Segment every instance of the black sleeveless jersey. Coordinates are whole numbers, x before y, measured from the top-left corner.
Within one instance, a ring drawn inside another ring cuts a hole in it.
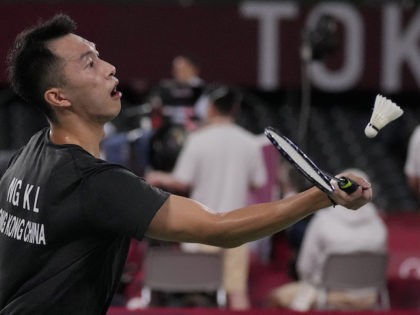
[[[72,314],[105,314],[120,279],[131,237],[141,240],[154,215],[168,197],[167,193],[150,186],[141,178],[121,166],[110,164],[91,155],[77,145],[55,145],[49,141],[49,129],[44,129],[33,136],[29,142],[12,159],[8,168],[0,180],[0,314],[55,314],[59,315]]]

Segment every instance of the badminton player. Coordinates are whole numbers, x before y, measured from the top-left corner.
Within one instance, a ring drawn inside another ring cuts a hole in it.
[[[121,100],[115,66],[101,59],[94,43],[75,34],[75,24],[68,16],[60,14],[21,33],[17,38],[8,58],[11,83],[17,94],[44,113],[48,119],[49,127],[35,134],[23,148],[11,159],[10,164],[0,181],[0,314],[105,314],[118,284],[125,261],[130,239],[147,237],[178,242],[197,242],[223,247],[233,247],[274,233],[317,210],[331,205],[329,198],[317,188],[313,187],[288,199],[245,207],[223,214],[212,213],[203,205],[190,199],[170,194],[152,187],[128,170],[120,166],[109,164],[99,158],[99,145],[104,134],[103,125],[117,116],[121,108]],[[372,194],[369,183],[354,175],[345,174],[361,186],[357,191],[349,195],[337,188],[330,196],[339,204],[355,210],[371,200]]]

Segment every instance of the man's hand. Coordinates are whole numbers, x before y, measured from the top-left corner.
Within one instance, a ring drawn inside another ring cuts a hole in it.
[[[338,186],[337,181],[333,180],[331,182],[335,190],[330,196],[336,203],[341,205],[349,209],[355,210],[359,208],[372,200],[372,191],[371,184],[364,179],[351,173],[344,173],[337,176],[338,177],[344,176],[356,182],[360,186],[353,193],[349,194],[342,190]]]

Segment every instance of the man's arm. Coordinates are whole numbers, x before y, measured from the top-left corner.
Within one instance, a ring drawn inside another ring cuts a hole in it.
[[[179,193],[186,194],[190,191],[190,186],[178,180],[170,173],[159,171],[150,171],[145,175],[145,179],[150,185],[162,188],[167,190],[179,192]]]
[[[235,247],[244,243],[274,234],[306,216],[320,209],[330,206],[331,202],[326,195],[317,188],[313,187],[303,192],[282,200],[248,206],[225,213],[212,213],[203,205],[188,198],[172,195],[168,199],[157,212],[150,225],[146,234],[149,237],[163,240],[181,242],[197,242],[222,247]],[[332,197],[337,203],[351,209],[357,209],[372,199],[372,191],[369,183],[358,177],[344,174],[358,183],[360,187],[353,193],[349,195],[342,191],[334,183],[335,191]]]

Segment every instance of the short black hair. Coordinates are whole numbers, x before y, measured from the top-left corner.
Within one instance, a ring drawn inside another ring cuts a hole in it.
[[[38,108],[50,119],[54,119],[51,108],[44,98],[43,94],[49,88],[62,85],[64,82],[64,78],[60,70],[61,64],[60,58],[53,54],[47,46],[48,41],[64,36],[73,32],[76,28],[76,24],[69,16],[60,13],[45,21],[41,21],[36,25],[26,29],[17,35],[13,47],[11,48],[7,57],[9,80],[13,89],[22,99]]]
[[[213,104],[220,114],[225,115],[232,115],[236,113],[239,109],[240,104],[242,99],[241,95],[238,90],[234,89],[234,88],[227,85],[221,84],[215,84],[209,86],[206,93],[208,96],[211,103]]]

